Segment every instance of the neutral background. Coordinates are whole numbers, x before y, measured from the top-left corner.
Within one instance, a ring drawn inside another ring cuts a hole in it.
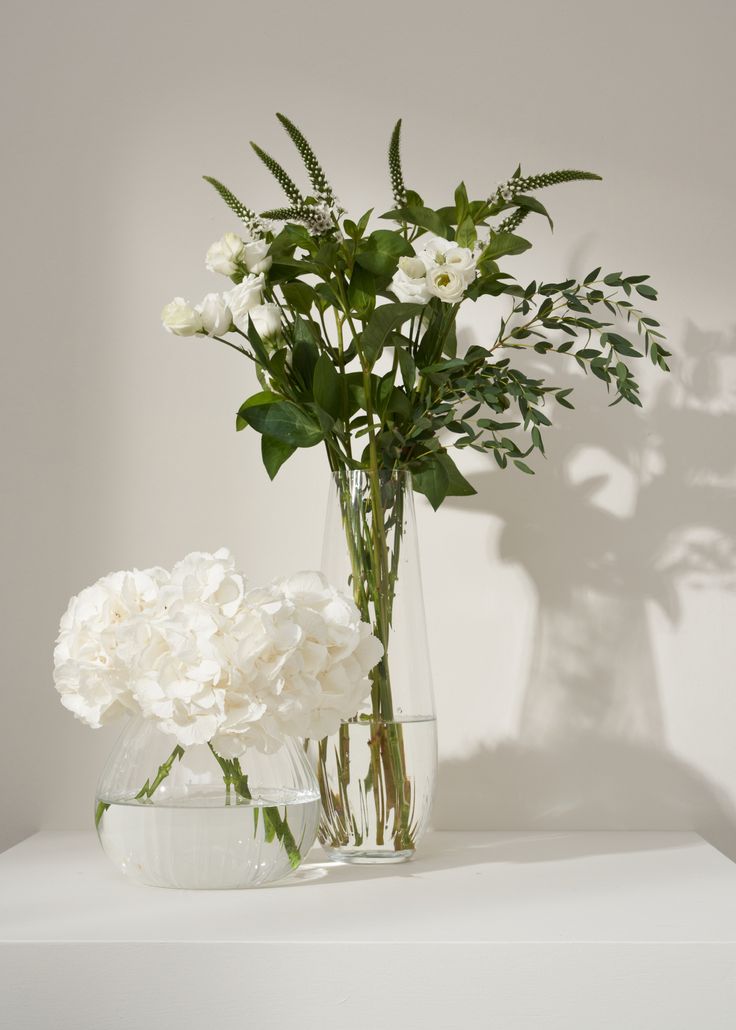
[[[281,199],[246,144],[251,137],[297,168],[273,111],[283,110],[306,129],[350,210],[389,206],[385,151],[393,121],[404,116],[406,176],[432,204],[444,204],[461,176],[482,197],[520,161],[528,173],[566,166],[596,169],[606,181],[560,187],[545,196],[557,223],[553,237],[540,219],[530,230],[536,249],[513,267],[521,278],[585,273],[594,266],[654,275],[674,353],[672,376],[645,375],[646,413],[608,407],[600,383],[578,380],[578,413],[562,412],[536,479],[497,471],[471,458],[463,464],[480,495],[419,513],[428,621],[440,722],[441,776],[434,823],[444,827],[695,827],[736,857],[736,600],[736,536],[733,77],[734,6],[725,2],[390,3],[94,2],[6,3],[0,55],[3,157],[2,550],[2,843],[8,845],[39,827],[89,826],[92,787],[116,730],[92,733],[61,708],[51,685],[51,653],[59,617],[70,595],[112,568],[171,563],[188,550],[230,545],[254,581],[319,562],[326,481],[323,455],[303,452],[270,484],[260,465],[257,438],[233,432],[234,412],[254,385],[245,362],[213,343],[167,337],[159,326],[160,307],[176,293],[196,299],[217,285],[202,263],[206,246],[236,224],[199,176],[215,174],[258,209]],[[480,305],[464,337],[482,339],[498,311]]]

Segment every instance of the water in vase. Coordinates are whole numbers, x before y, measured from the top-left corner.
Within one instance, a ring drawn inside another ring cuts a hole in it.
[[[292,871],[312,845],[320,815],[320,798],[316,792],[276,789],[262,792],[250,801],[231,798],[227,804],[221,791],[186,797],[180,804],[174,798],[162,804],[134,799],[109,801],[103,797],[97,798],[98,832],[103,849],[116,866],[130,879],[149,885],[190,889],[235,889],[253,887],[282,878]]]
[[[318,837],[333,859],[351,862],[402,861],[411,856],[428,823],[437,767],[436,721],[433,716],[390,721],[368,719],[344,723],[339,732],[318,744],[317,769],[324,808]],[[396,767],[406,770],[403,785],[392,784],[389,778]],[[389,761],[388,756],[401,755],[400,761]],[[403,804],[396,804],[397,792],[401,792]]]

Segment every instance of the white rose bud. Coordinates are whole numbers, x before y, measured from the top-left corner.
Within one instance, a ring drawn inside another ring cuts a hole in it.
[[[454,304],[462,300],[465,290],[466,283],[462,274],[447,264],[442,264],[428,272],[427,279],[429,291],[445,303]]]
[[[211,336],[219,336],[230,331],[232,324],[232,315],[226,302],[221,294],[208,293],[195,310],[200,314],[204,332]]]
[[[188,336],[195,335],[202,331],[202,319],[198,311],[188,304],[184,298],[177,297],[163,308],[161,315],[163,326],[170,333],[181,336]]]
[[[244,260],[249,272],[255,274],[264,273],[268,271],[272,264],[272,259],[269,255],[269,245],[267,241],[260,239],[244,245]]]
[[[249,314],[254,326],[260,337],[264,340],[272,339],[280,335],[281,329],[281,313],[278,305],[271,303],[264,303],[251,308]]]
[[[263,274],[254,275],[250,274],[241,283],[223,295],[223,299],[231,311],[233,323],[242,332],[247,333],[249,312],[255,307],[262,304],[262,292],[264,284]]]
[[[244,253],[246,245],[240,236],[232,232],[224,233],[222,239],[211,245],[207,252],[205,264],[208,270],[222,274],[229,277],[241,270],[244,262]]]
[[[399,260],[398,265],[399,269],[410,279],[423,279],[426,272],[425,266],[420,258],[413,256],[402,256]]]
[[[453,268],[463,276],[466,285],[474,281],[476,274],[476,267],[472,252],[467,248],[455,246],[448,250],[444,253],[445,265]]]

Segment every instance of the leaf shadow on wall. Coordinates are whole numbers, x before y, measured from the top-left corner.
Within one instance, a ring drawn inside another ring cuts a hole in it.
[[[447,501],[470,515],[479,511],[502,522],[498,557],[523,569],[535,588],[537,609],[530,667],[515,737],[441,763],[436,808],[443,828],[562,829],[695,829],[726,853],[736,858],[736,811],[720,788],[670,750],[661,701],[668,684],[658,682],[647,610],[655,603],[675,625],[680,617],[679,597],[682,586],[732,591],[736,586],[736,471],[732,441],[736,438],[736,334],[705,333],[690,325],[682,345],[673,348],[678,378],[668,378],[642,418],[612,417],[596,383],[576,381],[576,409],[547,440],[550,457],[535,477],[492,471],[473,477],[479,496]]]

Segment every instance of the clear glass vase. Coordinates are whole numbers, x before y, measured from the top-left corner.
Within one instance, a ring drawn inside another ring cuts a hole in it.
[[[180,747],[174,738],[162,733],[152,721],[136,717],[129,722],[112,751],[96,791],[95,821],[102,848],[116,867],[132,881],[155,886],[191,889],[232,889],[258,886],[280,880],[296,869],[315,841],[320,811],[319,787],[302,741],[287,737],[279,750],[269,755],[250,748],[240,759],[223,759],[206,744]]]
[[[337,734],[318,742],[316,763],[322,799],[319,840],[333,859],[358,863],[403,861],[412,857],[429,820],[437,766],[436,723],[426,630],[411,479],[408,473],[401,472],[335,471],[329,494],[323,553],[323,570],[332,583],[350,591],[363,615],[384,645],[384,657],[371,674],[371,696],[363,711],[341,726]]]

